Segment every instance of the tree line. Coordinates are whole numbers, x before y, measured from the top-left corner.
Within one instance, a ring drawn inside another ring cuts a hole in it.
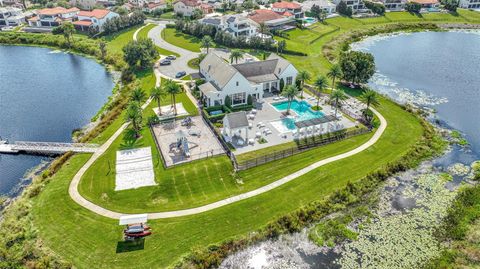
[[[207,36],[213,37],[213,39],[217,44],[235,48],[249,48],[267,50],[272,51],[278,49],[274,42],[272,38],[262,38],[258,36],[253,36],[248,38],[244,36],[236,37],[224,31],[217,30],[215,26],[211,25],[204,24],[197,22],[192,22],[181,20],[176,20],[174,27],[177,31],[200,38]],[[285,49],[284,43],[282,49]]]
[[[104,23],[103,28],[103,33],[106,35],[117,32],[123,29],[136,25],[143,24],[146,17],[143,12],[139,11],[135,11],[129,15],[120,15],[120,16],[109,19]]]

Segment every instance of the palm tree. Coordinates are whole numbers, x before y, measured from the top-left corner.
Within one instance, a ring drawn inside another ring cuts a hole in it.
[[[207,55],[209,52],[209,48],[213,45],[213,41],[211,37],[207,35],[206,35],[202,38],[201,43],[202,48],[206,48],[207,50]]]
[[[259,32],[262,34],[266,34],[268,32],[268,28],[264,22],[261,22],[259,25]]]
[[[337,90],[333,90],[331,94],[330,95],[330,100],[335,102],[335,118],[337,118],[337,115],[338,107],[341,101],[347,99],[347,97],[343,90],[339,89]]]
[[[151,90],[151,94],[150,95],[153,100],[157,102],[159,110],[159,114],[161,117],[161,100],[166,94],[166,92],[164,88],[160,87],[155,87]]]
[[[328,77],[332,79],[332,89],[335,89],[335,82],[336,78],[340,77],[342,76],[342,72],[341,67],[337,64],[336,64],[331,67],[329,72],[327,74]]]
[[[311,76],[307,71],[303,70],[299,72],[297,76],[297,79],[300,80],[301,84],[301,90],[300,88],[301,94],[301,99],[303,99],[303,93],[305,82],[305,81],[310,79]]]
[[[298,94],[299,93],[299,89],[295,86],[297,85],[290,84],[292,85],[289,85],[282,90],[281,95],[287,98],[288,100],[288,105],[286,113],[288,115],[290,111],[291,103]]]
[[[178,84],[171,80],[168,80],[165,85],[165,92],[171,95],[172,105],[174,109],[174,113],[175,117],[177,115],[176,104],[176,94],[179,94],[182,90],[179,84]]]
[[[234,59],[236,64],[238,63],[238,60],[243,58],[243,52],[242,52],[239,50],[232,50],[230,54],[230,63],[233,63]]]
[[[319,94],[317,96],[317,109],[319,108],[320,96],[320,94],[327,86],[328,85],[327,80],[324,76],[320,76],[316,79],[315,84],[315,86],[319,92]]]
[[[140,103],[144,101],[146,97],[145,93],[142,89],[137,87],[137,88],[134,89],[131,95],[131,100]]]
[[[68,46],[71,47],[71,46],[73,39],[73,35],[75,32],[76,31],[74,26],[72,23],[68,22],[66,23],[65,23],[60,26],[62,29],[62,33],[64,37],[67,41]]]
[[[142,111],[141,107],[139,103],[135,101],[131,101],[128,105],[125,116],[125,120],[132,123],[133,129],[135,133],[135,137],[138,138],[140,135],[140,130],[141,132],[143,118],[142,115]]]
[[[206,56],[206,54],[204,53],[200,53],[198,56],[198,69],[200,73],[200,64],[204,59]]]
[[[368,89],[359,97],[360,101],[361,101],[366,104],[366,108],[363,112],[365,120],[368,122],[370,122],[371,118],[369,118],[369,110],[370,106],[377,106],[380,104],[378,98],[379,100],[377,92],[374,91],[370,89]]]

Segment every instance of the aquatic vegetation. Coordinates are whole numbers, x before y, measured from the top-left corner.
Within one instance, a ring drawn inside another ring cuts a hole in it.
[[[448,167],[447,171],[452,175],[460,176],[464,176],[468,174],[470,171],[470,167],[460,163],[456,163]]]
[[[352,240],[356,240],[358,234],[347,227],[347,224],[353,220],[348,217],[346,218],[334,219],[328,220],[319,224],[315,228],[310,231],[309,238],[317,244],[317,245],[322,246],[327,245],[325,246],[331,247],[347,239]]]
[[[391,213],[388,199],[382,199],[376,216],[371,223],[365,223],[362,230],[358,230],[358,240],[347,243],[343,247],[341,257],[336,262],[344,268],[416,268],[421,265],[436,257],[441,250],[434,234],[440,218],[446,215],[448,207],[455,197],[455,192],[450,191],[444,187],[445,177],[438,174],[427,174],[418,176],[415,184],[410,184],[402,193],[408,197],[415,196],[417,206],[409,211],[402,214]]]

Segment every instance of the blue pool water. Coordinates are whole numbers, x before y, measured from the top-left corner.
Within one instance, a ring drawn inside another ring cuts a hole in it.
[[[303,18],[304,21],[308,23],[315,23],[316,21],[316,19],[311,17],[310,17]]]
[[[311,110],[311,105],[304,101],[300,101],[294,100],[291,104],[290,110],[295,112],[296,116],[282,119],[282,123],[290,130],[296,129],[295,122],[297,122],[316,118],[320,118],[324,116],[323,112]],[[287,110],[288,106],[288,101],[281,102],[277,102],[272,104],[277,110],[282,112]]]

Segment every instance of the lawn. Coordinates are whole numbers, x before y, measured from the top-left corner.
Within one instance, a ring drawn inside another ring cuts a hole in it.
[[[174,45],[185,49],[191,51],[196,52],[200,52],[201,44],[201,40],[196,37],[184,34],[177,31],[173,28],[165,28],[162,32],[162,36],[164,40]]]
[[[319,168],[274,190],[252,198],[198,215],[186,217],[153,221],[149,222],[154,232],[152,236],[146,239],[145,244],[141,250],[122,253],[116,253],[122,249],[121,236],[121,228],[116,221],[101,217],[90,212],[73,202],[67,195],[68,186],[73,174],[88,160],[89,155],[76,155],[52,179],[49,185],[34,202],[33,215],[44,243],[57,253],[71,261],[79,268],[90,268],[93,263],[100,268],[124,268],[133,267],[137,268],[166,267],[174,263],[193,248],[218,242],[259,228],[277,216],[286,213],[314,200],[321,199],[336,189],[343,187],[349,181],[357,180],[369,172],[383,166],[390,161],[395,160],[420,138],[422,131],[421,126],[415,118],[391,102],[382,100],[381,111],[390,124],[381,139],[371,148],[350,158],[335,162]],[[317,156],[313,155],[286,159],[276,164],[250,171],[250,180],[261,184],[280,174],[270,175],[278,170],[286,174],[306,165],[305,161],[312,162]],[[299,158],[295,163],[293,158]],[[188,181],[193,182],[195,177]]]
[[[152,24],[147,24],[142,30],[141,29],[137,35],[137,38],[148,38],[148,32],[153,28],[157,26],[158,25]],[[180,57],[180,55],[179,54],[169,50],[156,46],[156,50],[160,53],[159,54],[166,56],[171,55],[175,55],[176,57]]]
[[[105,41],[109,42],[107,47],[110,52],[118,54],[123,54],[122,49],[129,41],[131,41],[134,33],[138,28],[142,27],[142,25],[138,25],[123,30],[113,34],[104,37]]]
[[[269,221],[311,202],[326,197],[336,190],[345,186],[347,182],[359,180],[367,174],[396,160],[421,138],[423,130],[417,119],[390,101],[382,99],[379,109],[388,122],[388,127],[378,142],[367,150],[348,158],[325,165],[273,190],[255,197],[194,216],[149,221],[154,233],[136,250],[125,251],[121,235],[122,228],[116,221],[99,216],[79,206],[68,197],[68,188],[71,178],[89,158],[88,154],[76,154],[51,180],[45,189],[33,201],[33,219],[44,244],[79,268],[90,268],[94,266],[100,268],[162,268],[170,266],[196,248],[200,248],[248,233],[266,225]],[[367,134],[308,151],[282,160],[241,172],[233,177],[230,163],[226,157],[219,157],[205,161],[200,161],[166,170],[160,167],[156,171],[158,186],[116,193],[112,192],[113,174],[108,172],[108,156],[101,157],[81,181],[80,191],[89,199],[109,208],[130,212],[163,211],[175,208],[187,208],[199,205],[264,185],[319,160],[350,150],[365,142],[371,134]],[[330,65],[321,52],[323,45],[339,34],[376,25],[376,20],[366,21],[340,17],[327,20],[327,26],[335,31],[316,27],[311,30],[295,30],[289,33],[293,38],[287,39],[287,48],[297,47],[308,53],[307,57],[284,55],[300,69],[307,70],[313,75],[324,74]],[[166,29],[168,41],[199,52],[199,41],[184,35],[176,34],[174,29]],[[447,21],[455,21],[460,17],[469,22],[480,21],[478,14],[461,10],[459,15],[441,19]],[[143,139],[133,146],[152,145],[148,131],[143,131]],[[418,19],[407,13],[389,13],[407,21],[415,19],[425,21],[425,17]],[[114,154],[116,149],[126,146],[120,137],[105,155]],[[154,154],[155,164],[158,168],[158,154]],[[427,20],[441,18],[444,14],[439,14]],[[108,135],[102,135],[99,141],[103,141]],[[112,126],[105,133],[111,133]],[[315,40],[315,31],[319,37]],[[110,44],[108,48],[117,48]],[[305,42],[316,40],[310,44]]]

